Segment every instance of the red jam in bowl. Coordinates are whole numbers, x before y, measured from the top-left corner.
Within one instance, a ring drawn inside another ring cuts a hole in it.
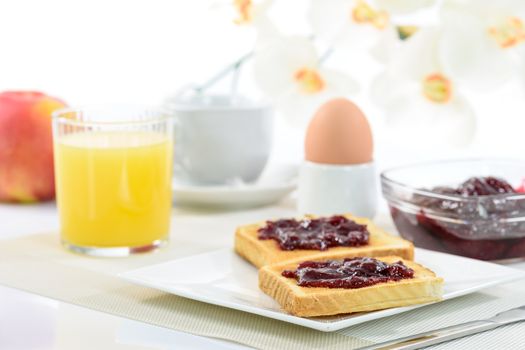
[[[272,239],[276,241],[281,249],[287,251],[299,249],[314,250],[324,251],[331,247],[341,246],[348,247],[354,247],[368,244],[369,240],[369,233],[365,225],[359,224],[343,216],[334,216],[312,219],[307,218],[299,220],[293,219],[283,219],[275,221],[267,221],[265,226],[258,229],[258,238],[262,240]]]
[[[329,261],[319,262],[307,261],[299,264],[296,270],[286,270],[282,272],[282,276],[289,278],[294,278],[299,286],[308,287],[338,288],[353,289],[361,288],[391,281],[397,281],[414,277],[414,271],[405,265],[400,261],[390,264],[370,257],[358,257],[337,261]]]
[[[507,199],[518,192],[506,181],[495,177],[473,177],[461,184],[457,188],[447,187],[436,187],[431,190],[433,194],[472,199],[467,201],[461,201],[419,195],[415,194],[410,202],[419,208],[418,213],[409,213],[390,205],[391,214],[397,228],[403,237],[414,242],[416,246],[484,260],[500,260],[511,259],[525,256],[525,222],[521,221],[505,220],[525,215],[525,200]]]

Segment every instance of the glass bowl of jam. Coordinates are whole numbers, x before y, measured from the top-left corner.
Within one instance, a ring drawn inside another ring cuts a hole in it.
[[[525,162],[511,160],[489,159],[467,159],[425,163],[394,168],[381,173],[382,193],[388,203],[391,215],[398,231],[402,237],[413,242],[418,247],[484,260],[503,261],[525,259],[525,192],[524,188]]]

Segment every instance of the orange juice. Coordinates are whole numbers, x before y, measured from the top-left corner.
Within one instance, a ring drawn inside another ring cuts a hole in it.
[[[57,202],[60,214],[62,240],[69,244],[87,247],[142,247],[168,238],[171,203],[172,143],[168,136],[160,133],[145,131],[108,132],[81,132],[64,135],[55,140],[55,167],[57,191]]]

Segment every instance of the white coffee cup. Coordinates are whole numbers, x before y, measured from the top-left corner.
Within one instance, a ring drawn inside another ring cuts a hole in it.
[[[231,98],[224,95],[195,95],[185,98],[178,98],[174,101],[166,104],[167,109],[176,119],[174,175],[177,182],[195,185],[221,185],[241,182],[246,183],[255,181],[264,169],[271,151],[273,132],[273,111],[270,105],[262,103],[257,103],[242,97]]]

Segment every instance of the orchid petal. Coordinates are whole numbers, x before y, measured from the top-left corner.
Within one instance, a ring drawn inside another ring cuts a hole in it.
[[[474,0],[443,0],[442,9],[446,11],[451,10],[459,10],[474,16],[488,20],[497,19],[502,17],[511,15],[516,16],[525,13],[525,2],[522,0]]]
[[[395,56],[395,54],[398,50],[401,43],[401,40],[397,31],[398,30],[392,26],[384,30],[385,32],[370,49],[371,54],[378,62],[386,64],[389,60]]]
[[[275,105],[277,111],[280,112],[287,124],[293,127],[301,129],[305,129],[309,122],[320,106],[331,98],[344,96],[333,91],[327,91],[314,95],[309,95],[301,94],[299,91],[295,90],[281,96],[277,101]]]
[[[276,97],[280,96],[284,93],[294,84],[294,73],[298,70],[304,67],[316,67],[318,59],[316,51],[313,45],[308,39],[299,37],[290,37],[277,40],[256,52],[253,67],[254,78],[261,90],[270,97]]]
[[[407,104],[403,103],[391,104],[385,112],[390,126],[390,130],[396,132],[405,133],[406,137],[410,137],[411,143],[425,145],[437,145],[445,147],[449,146],[456,147],[465,147],[471,142],[475,134],[476,128],[476,119],[473,110],[468,102],[462,96],[457,96],[451,101],[445,104],[436,104],[425,100],[422,96],[415,95]]]
[[[484,91],[494,88],[507,81],[512,75],[515,67],[512,61],[512,56],[506,51],[497,46],[495,42],[488,35],[483,21],[478,17],[459,11],[447,11],[443,18],[444,24],[439,46],[439,57],[445,71],[457,80],[473,89]]]
[[[410,93],[414,92],[413,86],[417,83],[410,80],[407,80],[387,72],[383,72],[373,79],[370,88],[370,97],[372,102],[384,108],[389,108],[390,105],[399,103],[404,104],[409,104]]]
[[[316,38],[322,39],[335,47],[344,48],[355,50],[367,50],[374,46],[383,35],[387,35],[388,30],[392,28],[388,20],[388,16],[384,27],[379,28],[370,23],[358,23],[353,19],[352,14],[355,7],[358,3],[354,0],[312,0],[308,13],[309,20]]]
[[[437,72],[441,70],[437,52],[439,35],[439,30],[436,28],[421,28],[416,32],[407,40],[402,42],[399,46],[399,50],[394,54],[388,67],[389,73],[417,81],[421,81],[426,75]]]
[[[326,82],[327,90],[327,94],[335,96],[336,95],[343,96],[356,94],[360,89],[359,85],[357,81],[353,79],[345,73],[340,71],[328,69],[321,69],[321,75]]]
[[[282,37],[281,33],[270,18],[265,14],[259,16],[255,18],[253,24],[257,32],[256,48],[259,49],[271,44]]]
[[[388,32],[388,28],[378,29],[369,25],[351,24],[349,19],[349,24],[345,25],[339,33],[333,37],[333,45],[336,47],[344,48],[358,51],[371,49],[380,40],[383,35]]]
[[[391,13],[396,14],[403,14],[420,10],[425,8],[434,6],[437,0],[375,0],[375,3],[381,8],[386,10]]]
[[[340,32],[344,30],[350,20],[350,11],[352,7],[353,1],[345,0],[311,0],[308,12],[308,18],[311,24],[314,33],[316,37],[324,40],[333,43],[340,33]]]
[[[283,116],[286,121],[292,126],[302,128],[306,127],[309,121],[320,105],[331,98],[345,96],[357,92],[359,88],[357,82],[352,79],[344,73],[333,70],[321,69],[320,72],[322,77],[325,82],[325,88],[321,91],[317,93],[305,93],[298,89],[294,85],[277,98],[275,100],[275,107]]]
[[[285,94],[276,100],[275,107],[281,114],[286,123],[293,127],[304,129],[321,103],[322,99],[318,96],[314,97],[301,94],[297,91],[295,91]]]
[[[295,88],[289,89],[276,99],[276,109],[281,112],[287,122],[292,126],[302,128],[306,127],[307,124],[320,105],[331,98],[345,96],[356,93],[359,89],[358,83],[345,74],[334,70],[322,69],[320,73],[325,82],[325,88],[320,92],[312,94],[305,93]]]

